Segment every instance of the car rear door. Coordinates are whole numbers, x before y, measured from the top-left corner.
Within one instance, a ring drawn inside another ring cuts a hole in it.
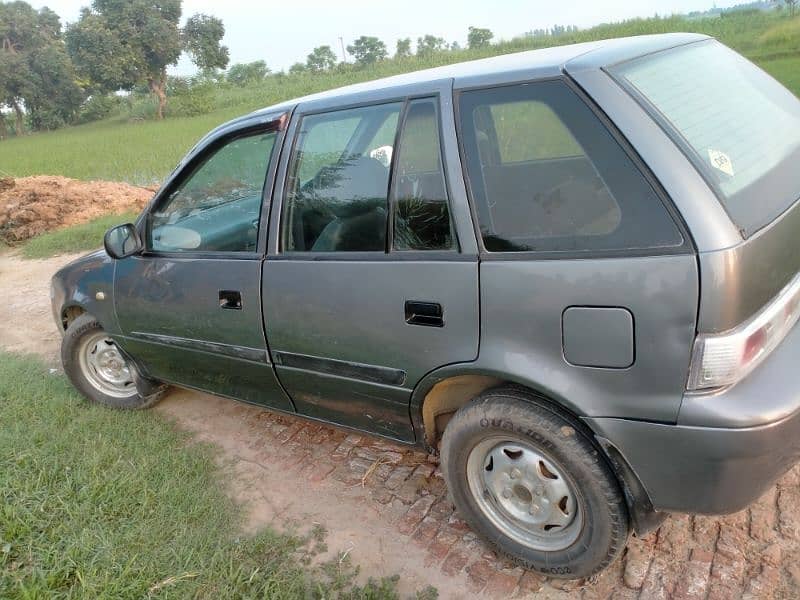
[[[280,387],[270,363],[262,323],[260,291],[261,265],[266,245],[267,213],[263,198],[269,198],[283,136],[285,119],[280,115],[256,117],[221,132],[201,144],[161,191],[139,224],[146,248],[143,254],[116,261],[114,286],[115,308],[122,333],[118,341],[155,379],[290,411],[292,404]]]
[[[477,251],[458,160],[448,80],[420,89],[372,93],[354,100],[358,106],[342,109],[333,102],[319,101],[297,107],[289,133],[294,147],[282,160],[272,215],[269,253],[263,267],[262,290],[265,324],[277,375],[300,413],[405,441],[415,440],[409,413],[409,397],[416,383],[429,371],[446,364],[476,359],[479,323]]]
[[[466,81],[457,96],[466,171],[481,233],[481,348],[478,363],[486,368],[506,371],[508,377],[524,382],[581,415],[675,421],[683,397],[695,330],[699,293],[696,255],[691,241],[663,189],[599,110],[566,77],[517,82]]]

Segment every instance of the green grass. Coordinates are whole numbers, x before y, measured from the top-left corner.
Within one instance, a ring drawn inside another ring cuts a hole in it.
[[[0,352],[0,588],[0,598],[360,598],[396,598],[395,577],[353,588],[351,566],[339,567],[339,560],[317,568],[307,563],[322,540],[319,530],[302,539],[267,530],[252,538],[235,538],[241,515],[222,489],[224,479],[215,467],[210,447],[193,444],[153,412],[118,412],[82,402],[63,376],[51,374],[35,359]],[[434,590],[428,590],[425,597],[435,597]]]
[[[83,224],[75,225],[45,233],[30,239],[21,246],[21,253],[23,257],[30,259],[46,258],[62,254],[66,254],[92,250],[102,247],[104,234],[110,228],[116,225],[134,221],[137,216],[134,212],[120,215],[107,215]]]
[[[140,185],[161,181],[193,143],[214,126],[249,111],[310,93],[395,74],[472,59],[557,45],[623,36],[681,31],[705,33],[714,36],[764,67],[800,96],[800,16],[790,19],[785,11],[763,12],[742,11],[715,18],[688,19],[679,16],[633,20],[603,25],[574,33],[555,37],[523,38],[502,42],[485,49],[442,53],[430,57],[383,61],[368,68],[318,74],[301,74],[269,78],[265,83],[246,88],[220,87],[214,92],[214,112],[196,117],[170,118],[162,122],[129,120],[119,116],[105,121],[12,139],[0,142],[0,175],[24,176],[38,174],[62,175],[82,179],[120,180]]]

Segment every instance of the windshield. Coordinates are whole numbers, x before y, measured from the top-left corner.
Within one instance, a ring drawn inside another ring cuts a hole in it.
[[[800,101],[776,81],[741,56],[712,40],[663,51],[630,61],[611,69],[612,73],[633,89],[684,149],[714,189],[731,218],[746,237],[770,222],[789,207],[800,195],[800,180],[794,171],[800,158]]]

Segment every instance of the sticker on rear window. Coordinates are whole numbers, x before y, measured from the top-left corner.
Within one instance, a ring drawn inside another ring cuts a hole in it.
[[[727,154],[717,150],[709,148],[708,151],[709,159],[713,167],[729,176],[734,177],[734,171],[731,160]]]

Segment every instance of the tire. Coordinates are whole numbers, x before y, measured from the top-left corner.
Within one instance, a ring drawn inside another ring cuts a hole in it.
[[[91,402],[115,409],[126,409],[131,410],[148,408],[154,405],[163,397],[167,390],[167,386],[144,378],[140,373],[134,362],[122,353],[104,331],[99,323],[90,314],[83,314],[75,319],[66,330],[61,347],[61,358],[64,371],[75,388]]]
[[[623,552],[629,533],[629,516],[620,485],[600,451],[577,421],[526,390],[514,387],[503,387],[486,391],[457,411],[445,429],[442,442],[442,468],[452,500],[461,516],[481,537],[498,551],[524,567],[556,578],[575,579],[588,577],[606,568]]]

